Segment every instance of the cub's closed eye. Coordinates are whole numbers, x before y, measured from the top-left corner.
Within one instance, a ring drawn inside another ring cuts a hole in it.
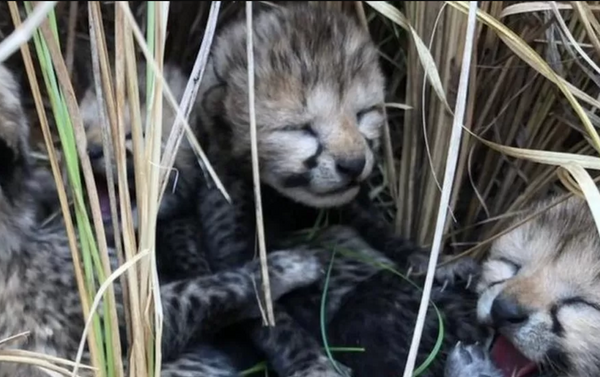
[[[500,258],[494,258],[489,261],[498,262],[508,266],[510,269],[510,275],[505,278],[490,282],[488,286],[488,288],[490,288],[497,285],[505,282],[511,278],[518,274],[521,268],[521,265],[508,259],[503,257],[498,257]]]
[[[516,274],[520,271],[521,267],[521,265],[515,262],[503,257],[498,257],[500,258],[495,258],[494,260],[501,262],[508,265],[513,269],[513,273]]]
[[[372,112],[376,112],[374,111],[380,112],[380,106],[375,105],[368,108],[364,109],[360,111],[356,114],[357,119],[359,120],[366,115]]]
[[[600,305],[594,302],[589,301],[579,296],[574,296],[576,297],[572,297],[564,299],[559,301],[556,305],[559,308],[567,306],[579,306],[583,305],[591,308],[594,309],[600,313]]]
[[[559,318],[559,311],[564,308],[573,307],[577,306],[578,307],[585,306],[592,309],[596,311],[600,314],[600,305],[594,302],[589,301],[580,296],[568,297],[570,298],[563,299],[557,302],[551,307],[550,312],[553,324],[552,331],[561,337],[564,333],[564,328]]]
[[[295,125],[288,125],[282,128],[283,131],[288,132],[303,132],[309,134],[316,137],[316,133],[310,124],[306,123],[307,124]]]

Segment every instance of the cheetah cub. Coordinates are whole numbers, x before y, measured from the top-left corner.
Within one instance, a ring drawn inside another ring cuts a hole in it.
[[[587,202],[579,197],[571,197],[546,211],[496,240],[487,259],[483,265],[480,279],[477,285],[478,298],[477,315],[479,322],[496,330],[498,334],[489,352],[480,346],[460,344],[454,349],[447,363],[446,377],[501,377],[510,376],[583,377],[600,375],[600,250],[600,238]],[[536,203],[517,222],[555,202],[556,197]]]
[[[368,197],[368,181],[376,167],[384,118],[385,81],[380,65],[377,49],[368,32],[351,16],[319,6],[293,4],[288,6],[255,8],[252,29],[254,46],[256,123],[264,221],[268,250],[306,243],[306,239],[299,240],[295,231],[312,229],[322,213],[327,210],[329,225],[316,240],[352,248],[372,261],[382,262],[400,269],[407,268],[408,256],[421,250],[407,240],[397,237]],[[242,11],[239,17],[222,26],[215,40],[198,96],[198,137],[232,199],[231,205],[210,181],[198,185],[198,211],[203,237],[203,249],[212,268],[216,270],[242,265],[255,257],[256,233],[251,156],[246,39],[248,31]],[[413,306],[418,293],[414,287],[399,282],[385,270],[340,253],[336,255],[330,280],[325,317],[331,343],[364,346],[368,351],[360,354],[336,355],[356,376],[387,375],[401,370],[413,325]],[[275,329],[263,328],[258,321],[250,321],[244,328],[279,376],[312,376],[310,368],[325,370],[332,368],[323,350],[319,313],[324,280],[291,292],[276,303],[277,316],[285,317]],[[331,259],[331,246],[325,249]]]

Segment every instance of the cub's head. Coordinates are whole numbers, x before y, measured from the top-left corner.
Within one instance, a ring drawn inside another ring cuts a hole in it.
[[[103,117],[101,113],[102,106],[107,110],[104,102],[99,102],[95,87],[93,86],[86,90],[79,105],[87,140],[87,149],[94,174],[104,223],[108,234],[112,233],[112,223],[106,173],[106,165],[108,161],[112,161],[112,171],[118,203],[118,190],[117,165],[114,156],[107,160],[103,150],[103,133],[108,130],[108,135],[112,135],[107,111]],[[184,135],[174,165],[175,170],[169,176],[170,181],[161,204],[161,210],[168,208],[175,199],[172,194],[172,184],[178,183],[177,189],[189,176],[193,174],[190,163],[192,154],[185,136]],[[136,220],[136,199],[134,163],[134,149],[132,135],[132,115],[128,101],[123,111],[124,122],[127,175],[132,208],[134,215],[134,223]],[[182,99],[187,81],[187,77],[175,65],[165,64],[163,74],[166,83],[169,87],[177,103]],[[146,72],[145,62],[138,65],[138,82],[140,111],[142,123],[142,133],[145,134],[146,124]],[[163,96],[162,117],[162,147],[164,148],[177,115]],[[191,112],[188,121],[191,125],[195,123],[195,112]]]
[[[536,369],[535,364],[560,372],[559,375],[582,376],[600,375],[600,238],[586,200],[574,197],[559,204],[500,238],[493,244],[489,258],[484,263],[481,278],[477,288],[480,295],[477,311],[479,320],[496,328],[501,335],[492,351],[502,361],[498,362],[502,368],[513,368],[521,370],[518,376],[530,375]],[[553,202],[546,201],[536,205],[527,215],[546,207]]]
[[[253,23],[255,108],[261,180],[289,198],[313,207],[329,207],[343,204],[351,200],[357,193],[359,184],[368,177],[374,167],[374,149],[377,145],[384,119],[384,79],[380,70],[377,51],[368,33],[350,17],[338,12],[318,7],[304,6],[274,7],[254,12]],[[246,37],[247,33],[245,17],[241,17],[222,29],[215,41],[200,93],[202,124],[210,128],[211,133],[227,138],[225,147],[235,160],[249,163],[251,156],[251,138],[249,110]]]

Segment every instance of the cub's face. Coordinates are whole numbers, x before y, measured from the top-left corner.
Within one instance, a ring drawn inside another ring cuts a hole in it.
[[[493,246],[489,257],[483,266],[482,276],[477,288],[480,295],[477,311],[479,319],[484,323],[495,327],[529,360],[561,371],[570,376],[583,376],[600,375],[600,238],[587,204],[584,200],[575,197],[554,207],[550,210],[498,239]],[[545,207],[549,202],[538,204],[535,211]]]
[[[108,131],[108,136],[112,134],[108,120],[108,112],[104,118],[101,111],[103,105],[98,101],[95,88],[91,87],[85,93],[79,105],[86,134],[87,149],[93,171],[98,192],[103,220],[108,234],[112,235],[112,221],[106,173],[106,165],[108,161],[112,161],[112,172],[115,185],[115,195],[119,195],[118,186],[117,165],[114,157],[107,159],[103,152],[103,133]],[[123,111],[123,126],[125,137],[124,142],[128,183],[134,219],[134,226],[137,226],[137,217],[134,166],[134,148],[132,136],[132,115],[127,101]],[[187,83],[187,78],[179,68],[174,65],[166,64],[163,69],[163,75],[166,82],[177,102],[181,100]],[[192,166],[182,166],[188,162],[187,156],[192,153],[184,136],[178,151],[173,171],[169,178],[171,183],[180,175],[184,176],[193,173]],[[146,101],[146,79],[145,64],[141,62],[138,67],[139,100],[143,134],[147,124],[144,120],[147,112]],[[176,115],[167,101],[163,99],[162,116],[162,135],[161,144],[164,148],[172,129]],[[171,205],[170,190],[166,190],[161,204],[161,208]],[[195,112],[192,111],[188,120],[193,125],[195,121]],[[117,197],[117,207],[119,202]]]
[[[270,10],[256,14],[253,20],[254,28],[255,108],[261,180],[293,200],[315,207],[329,207],[343,204],[351,200],[358,192],[358,187],[372,172],[374,164],[374,150],[377,146],[383,122],[384,80],[380,71],[377,52],[368,35],[352,20],[338,13],[330,12],[320,7],[293,7]],[[240,21],[227,27],[215,42],[211,64],[207,72],[214,72],[215,84],[204,92],[209,97],[204,110],[224,119],[231,127],[231,149],[235,156],[249,161],[251,154],[251,136],[249,119],[245,21]],[[220,109],[218,114],[206,106]]]

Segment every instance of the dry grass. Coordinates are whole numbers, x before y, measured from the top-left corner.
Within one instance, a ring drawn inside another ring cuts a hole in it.
[[[325,2],[327,6],[354,14],[371,33],[379,48],[389,82],[387,102],[388,119],[383,159],[372,182],[372,196],[401,234],[428,246],[439,238],[446,254],[484,253],[492,240],[508,228],[508,222],[532,199],[553,192],[576,192],[588,199],[600,229],[600,195],[593,180],[598,180],[600,140],[596,130],[600,123],[599,78],[600,31],[599,2],[541,3],[480,1],[467,91],[458,92],[458,79],[465,48],[468,2]],[[102,224],[99,220],[97,198],[91,197],[91,217],[75,193],[93,185],[87,156],[75,141],[84,137],[75,101],[84,86],[93,82],[106,104],[105,154],[115,157],[119,169],[107,175],[120,184],[118,194],[111,188],[112,213],[116,214],[116,199],[126,220],[115,236],[125,245],[119,252],[122,264],[130,264],[121,281],[126,288],[128,338],[133,345],[130,376],[156,375],[161,353],[154,355],[155,339],[160,339],[161,312],[153,254],[156,208],[165,187],[164,179],[181,138],[190,136],[184,121],[175,127],[167,150],[160,151],[161,91],[169,92],[159,76],[164,60],[175,62],[196,77],[201,77],[214,28],[244,6],[241,2],[223,2],[218,9],[208,3],[176,2],[148,3],[141,2],[57,3],[55,10],[59,43],[52,37],[52,25],[45,22],[36,31],[49,50],[44,58],[32,41],[8,59],[7,64],[22,74],[26,105],[30,110],[39,163],[50,164],[60,185],[62,207],[71,233],[87,234],[90,241],[79,250],[72,244],[74,261],[81,259],[87,267],[77,273],[85,315],[92,322],[90,308],[100,285],[113,273],[107,266]],[[133,231],[124,164],[123,102],[136,88],[135,61],[139,56],[155,58],[151,78],[154,90],[148,113],[154,131],[142,137],[140,104],[134,103],[133,132],[137,186],[138,196],[141,224],[138,245]],[[95,318],[88,339],[94,365],[105,376],[121,376],[115,317]],[[441,190],[448,161],[456,104],[463,100],[466,108],[456,170]],[[28,17],[22,4],[10,6],[3,2],[0,7],[0,38],[10,36],[19,20]],[[180,111],[186,115],[199,83],[191,79]],[[436,226],[443,195],[449,198],[449,215],[440,228]],[[67,108],[71,118],[66,129],[56,114],[59,107]],[[85,76],[78,67],[92,58],[94,77]],[[115,347],[105,353],[99,346],[100,339],[108,337]],[[55,72],[56,86],[47,85],[42,72]],[[69,163],[83,166],[83,178],[66,168]],[[53,90],[64,94],[65,102],[51,101]],[[0,359],[29,357],[33,355],[11,355],[1,351]],[[0,52],[18,49],[19,38],[16,46],[1,45]],[[195,145],[199,158],[204,159],[201,140]],[[67,211],[69,198],[75,198],[75,210]],[[113,297],[109,288],[105,297],[109,304]],[[58,373],[71,364],[60,362]],[[178,105],[170,98],[168,106]],[[46,364],[53,360],[37,359]],[[413,374],[410,366],[405,375]]]

